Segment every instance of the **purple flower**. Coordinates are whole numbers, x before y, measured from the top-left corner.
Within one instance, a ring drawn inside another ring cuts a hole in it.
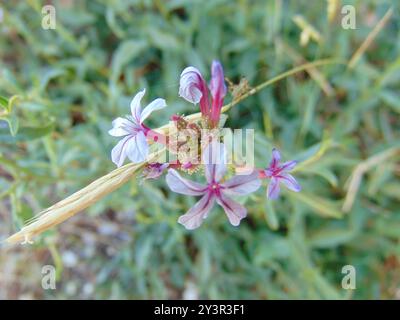
[[[226,94],[226,88],[224,80],[224,74],[222,66],[218,61],[213,61],[211,71],[212,69],[211,75],[212,75],[210,83],[210,91],[213,99],[210,117],[211,122],[217,125],[219,121],[221,110],[223,105],[223,101]]]
[[[203,115],[208,115],[209,106],[207,86],[203,77],[198,69],[191,66],[184,69],[181,74],[180,79],[179,96],[194,104],[200,103],[200,109]]]
[[[205,80],[198,69],[192,66],[185,68],[181,74],[180,81],[179,95],[188,101],[194,104],[200,103],[200,110],[204,118],[207,119],[212,127],[216,127],[218,124],[223,103],[224,98],[226,94],[226,88],[224,80],[224,74],[222,66],[219,61],[213,61],[211,71],[211,79],[209,87],[212,99],[211,108],[210,106],[208,90]]]
[[[298,193],[301,189],[301,187],[296,180],[292,175],[288,173],[290,171],[296,166],[297,162],[295,161],[290,161],[280,164],[280,158],[281,160],[280,152],[274,148],[272,152],[272,159],[270,163],[268,168],[260,172],[262,178],[270,178],[271,180],[268,186],[267,193],[267,197],[270,199],[274,199],[278,198],[280,191],[280,181],[289,189]]]
[[[156,179],[160,177],[168,167],[169,165],[169,163],[149,163],[144,169],[142,174],[143,180],[150,179]]]
[[[235,176],[224,182],[220,182],[226,172],[226,158],[224,145],[219,143],[210,143],[206,148],[203,155],[203,162],[205,165],[205,172],[207,184],[205,185],[182,178],[178,172],[170,168],[165,180],[172,191],[182,194],[202,197],[187,213],[179,217],[178,222],[185,226],[189,230],[199,227],[210,211],[216,202],[223,208],[231,224],[235,226],[239,225],[241,219],[247,215],[247,210],[240,204],[230,198],[231,195],[245,195],[255,191],[260,187],[261,182],[258,178],[258,173],[253,171],[251,174]]]
[[[113,128],[109,130],[109,134],[116,137],[122,137],[122,138],[113,149],[111,153],[112,161],[119,167],[123,164],[126,157],[127,157],[134,163],[144,162],[147,157],[149,148],[146,137],[153,131],[142,123],[152,112],[166,107],[166,103],[164,99],[157,98],[153,101],[142,110],[140,102],[145,93],[145,88],[142,91],[138,92],[132,100],[130,106],[132,115],[128,115],[124,118],[119,117],[112,122]]]

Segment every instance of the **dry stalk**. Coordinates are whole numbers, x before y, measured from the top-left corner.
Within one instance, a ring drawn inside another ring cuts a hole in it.
[[[355,200],[358,191],[362,181],[363,176],[370,170],[376,166],[383,163],[392,157],[400,153],[400,148],[394,147],[377,154],[358,164],[351,175],[349,180],[346,197],[342,209],[345,212],[349,212],[351,209]]]

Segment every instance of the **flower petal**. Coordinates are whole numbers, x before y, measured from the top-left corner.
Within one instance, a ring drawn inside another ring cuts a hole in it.
[[[142,174],[143,180],[152,179],[156,179],[160,177],[168,167],[169,165],[169,163],[150,163],[152,164],[148,164],[144,169]]]
[[[119,167],[122,166],[123,163],[127,155],[126,154],[126,149],[128,141],[133,137],[129,135],[120,140],[114,148],[112,149],[111,154],[112,161]]]
[[[281,181],[284,183],[287,188],[295,192],[297,192],[301,191],[301,187],[293,176],[287,173],[284,173],[279,176]]]
[[[194,104],[199,103],[204,93],[204,80],[200,72],[197,68],[191,66],[186,68],[182,72],[180,77],[180,81],[179,96]]]
[[[284,171],[290,171],[297,165],[297,161],[288,161],[284,163],[283,163],[281,167],[281,170]]]
[[[178,222],[183,225],[184,225],[186,229],[191,230],[198,228],[206,217],[207,217],[209,212],[213,206],[215,201],[215,197],[213,193],[207,192],[187,213],[179,217]]]
[[[132,136],[132,137],[127,143],[126,154],[130,160],[134,163],[139,163],[145,161],[147,157],[149,149],[149,147],[144,134],[143,131],[138,131],[136,135]]]
[[[281,158],[280,151],[275,148],[273,148],[272,153],[272,157],[269,168],[270,167],[272,169],[278,166]]]
[[[278,178],[272,177],[267,189],[267,197],[272,200],[278,198],[280,191],[279,180]]]
[[[229,180],[221,185],[224,189],[223,188],[224,193],[231,195],[245,195],[256,191],[261,185],[261,181],[258,177],[258,172],[254,170],[251,174],[245,175],[237,175],[233,177]]]
[[[146,90],[147,89],[143,89],[143,90],[138,92],[134,97],[132,100],[130,105],[131,111],[134,121],[136,121],[136,124],[140,124],[141,122],[141,117],[140,119],[141,111],[141,100],[145,94]]]
[[[166,176],[166,180],[167,184],[171,190],[177,193],[188,195],[195,195],[195,196],[204,194],[207,190],[207,186],[205,186],[199,183],[188,180],[180,176],[180,175],[177,171],[173,169],[169,169],[167,174]]]
[[[125,136],[131,133],[135,129],[134,124],[127,119],[119,117],[112,122],[113,128],[107,132],[112,136],[117,137]]]
[[[211,94],[213,98],[212,101],[212,105],[210,115],[210,120],[213,127],[219,126],[221,110],[223,103],[224,98],[226,94],[226,86],[224,80],[224,74],[222,66],[219,61],[213,61],[211,70],[212,76],[210,83],[210,88]]]
[[[210,90],[213,98],[219,100],[223,99],[225,96],[227,91],[224,79],[224,75],[223,68],[220,62],[215,60],[212,62],[211,73]]]
[[[165,100],[160,98],[157,98],[144,108],[142,112],[141,113],[140,118],[141,124],[153,111],[162,109],[166,107],[167,105]]]
[[[226,150],[224,144],[214,141],[207,145],[203,152],[202,160],[205,167],[205,172],[206,178],[209,183],[214,182],[218,182],[222,178],[226,171]]]
[[[263,174],[264,174],[266,178],[269,178],[273,176],[274,175],[274,171],[272,169],[266,168],[268,169],[263,170]]]
[[[225,196],[223,192],[218,196],[217,195],[216,200],[218,204],[222,206],[230,222],[233,226],[238,226],[240,223],[241,219],[242,219],[247,216],[247,211],[245,207],[233,200],[227,196]]]

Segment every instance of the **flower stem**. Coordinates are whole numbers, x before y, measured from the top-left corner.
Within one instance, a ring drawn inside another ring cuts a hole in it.
[[[306,70],[310,68],[320,66],[334,64],[340,64],[347,65],[346,61],[337,59],[322,59],[307,63],[306,63],[282,73],[268,80],[249,90],[249,91],[235,99],[221,108],[221,113],[224,113],[230,110],[231,108],[247,98],[254,95],[260,91],[281,80],[299,72]],[[202,116],[201,112],[186,116],[185,119],[188,121],[195,121],[199,120]],[[168,131],[170,124],[168,124],[157,129],[163,131]]]
[[[303,64],[299,66],[287,71],[280,74],[266,81],[251,89],[247,92],[229,103],[222,108],[222,112],[226,112],[230,110],[234,106],[243,100],[257,93],[263,89],[289,76],[313,67],[332,64],[345,64],[347,62],[336,59],[320,59],[322,60],[317,60],[313,62]]]

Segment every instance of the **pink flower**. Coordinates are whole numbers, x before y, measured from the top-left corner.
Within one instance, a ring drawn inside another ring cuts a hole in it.
[[[165,100],[158,98],[153,101],[142,110],[140,102],[145,93],[145,89],[136,94],[132,100],[130,106],[132,115],[128,115],[124,118],[119,117],[112,122],[113,128],[109,130],[109,134],[115,137],[122,137],[122,138],[113,149],[111,153],[112,161],[119,167],[123,164],[126,157],[127,157],[134,163],[144,162],[147,157],[149,148],[146,137],[154,133],[151,129],[144,125],[143,122],[153,111],[165,108],[166,104]]]
[[[280,181],[289,189],[295,192],[301,191],[301,187],[296,180],[292,175],[288,173],[290,171],[296,166],[297,162],[295,161],[290,161],[280,164],[280,158],[281,160],[280,152],[274,148],[272,152],[272,159],[269,165],[269,167],[261,171],[260,174],[262,178],[270,178],[271,180],[268,186],[267,193],[267,197],[270,199],[274,199],[278,198],[280,191]]]
[[[179,95],[188,101],[194,104],[200,103],[200,110],[204,118],[207,119],[212,127],[218,126],[221,110],[223,105],[223,101],[227,91],[224,80],[224,74],[222,66],[219,61],[213,61],[211,71],[211,79],[209,87],[212,99],[212,103],[210,107],[207,85],[199,70],[192,66],[185,68],[181,74],[180,81]]]
[[[186,67],[182,72],[180,78],[180,82],[179,95],[191,103],[195,104],[200,103],[200,110],[203,115],[207,116],[209,108],[208,94],[207,87],[205,81],[200,72],[197,68],[193,67]]]
[[[224,74],[222,66],[218,61],[213,61],[212,66],[212,75],[209,88],[213,99],[212,101],[212,105],[210,117],[211,122],[218,126],[219,120],[224,98],[226,94],[226,88],[224,80]]]
[[[261,182],[258,178],[258,173],[254,171],[248,175],[235,176],[224,182],[220,182],[226,172],[226,158],[224,145],[219,143],[210,143],[206,148],[203,155],[203,162],[205,165],[205,172],[207,184],[205,185],[185,179],[174,169],[169,169],[166,179],[168,185],[172,191],[186,195],[203,196],[187,213],[179,217],[178,222],[185,226],[188,230],[198,228],[206,217],[216,202],[223,208],[231,224],[235,226],[239,225],[241,220],[247,215],[247,210],[240,204],[230,198],[231,195],[245,195],[255,191],[260,187]]]
[[[169,163],[151,163],[145,166],[142,174],[143,180],[150,179],[156,179],[160,177],[168,167],[169,165]]]

